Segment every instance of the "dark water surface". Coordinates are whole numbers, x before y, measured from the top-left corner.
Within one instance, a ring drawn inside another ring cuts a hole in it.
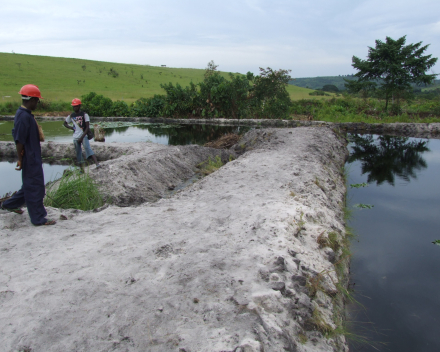
[[[358,209],[354,211],[350,224],[357,236],[352,242],[351,281],[355,291],[355,297],[365,308],[351,307],[350,313],[355,333],[367,337],[377,349],[367,344],[352,344],[351,351],[440,352],[440,247],[431,243],[440,238],[440,141],[397,137],[362,136],[352,143],[350,159],[347,165],[349,172],[347,189],[350,205],[361,204],[375,205],[372,209]],[[368,183],[368,187],[350,188],[350,184]]]

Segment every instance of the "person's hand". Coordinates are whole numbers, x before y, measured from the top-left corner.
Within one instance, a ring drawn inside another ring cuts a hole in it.
[[[80,145],[83,141],[83,138],[85,137],[82,137],[78,139],[78,143],[80,143]]]
[[[20,171],[22,168],[22,160],[18,160],[16,166],[15,170]]]

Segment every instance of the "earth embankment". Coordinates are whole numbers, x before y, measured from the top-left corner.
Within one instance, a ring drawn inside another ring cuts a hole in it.
[[[212,174],[169,197],[135,206],[119,207],[113,205],[97,213],[48,208],[49,217],[55,218],[66,217],[54,226],[32,227],[27,215],[0,212],[0,331],[0,344],[7,352],[26,349],[34,351],[169,351],[184,352],[207,351],[277,352],[282,351],[347,351],[344,337],[331,332],[337,328],[341,314],[337,307],[338,283],[345,284],[335,271],[335,265],[343,255],[339,247],[330,248],[328,239],[342,243],[345,236],[344,213],[345,185],[342,172],[346,154],[346,140],[329,128],[253,129],[232,150],[241,155]],[[118,172],[124,163],[140,179],[153,169],[168,168],[158,160],[150,162],[155,154],[133,147],[135,151],[106,162],[101,172],[111,175],[105,182],[127,186],[126,172]],[[163,151],[163,160],[174,147],[153,146]]]

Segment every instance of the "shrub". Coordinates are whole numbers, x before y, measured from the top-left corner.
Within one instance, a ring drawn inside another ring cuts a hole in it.
[[[203,106],[198,93],[197,86],[192,82],[190,82],[190,85],[184,88],[178,83],[174,86],[171,82],[168,84],[161,84],[161,87],[165,90],[166,94],[164,98],[165,104],[163,111],[165,116],[180,117],[186,117],[193,115],[200,116]]]
[[[114,111],[113,110],[113,103],[111,99],[103,96],[104,95],[99,95],[94,92],[87,93],[89,94],[81,96],[83,110],[87,112],[89,115],[96,116],[100,116],[104,117],[113,116]]]
[[[119,101],[113,102],[113,115],[119,117],[125,117],[130,116],[130,109],[126,102],[117,100]]]
[[[7,102],[0,104],[0,114],[9,114],[13,115],[21,105],[20,102],[16,101],[18,102]]]
[[[162,95],[155,95],[151,98],[141,98],[134,102],[131,108],[130,112],[132,116],[143,117],[157,117],[162,116],[162,112],[164,108],[165,104],[165,97]]]

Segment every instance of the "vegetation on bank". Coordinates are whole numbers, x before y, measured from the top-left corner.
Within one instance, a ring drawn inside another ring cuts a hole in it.
[[[256,115],[239,116],[249,118],[272,118],[295,119],[314,121],[343,122],[386,123],[399,122],[417,122],[421,123],[440,122],[440,89],[416,96],[412,99],[401,100],[398,104],[392,104],[385,113],[385,102],[381,99],[372,97],[362,98],[361,94],[351,95],[345,94],[338,97],[333,96],[328,99],[304,99],[287,102],[281,106],[284,110],[281,115],[264,116]],[[110,99],[92,92],[83,96],[84,108],[91,116],[107,116],[126,117],[130,116],[143,117],[155,117],[170,116],[178,118],[197,117],[202,117],[206,118],[217,117],[233,118],[232,114],[225,113],[212,116],[208,113],[198,115],[170,113],[183,108],[178,106],[169,106],[165,95],[157,95],[151,98],[142,98],[131,104],[121,101],[114,102]],[[71,111],[70,103],[48,103],[42,102],[40,109],[36,111],[36,116],[53,112],[63,112],[62,117]],[[0,104],[0,114],[13,115],[20,104],[9,104]],[[189,96],[190,92],[181,87],[175,87],[184,96]]]
[[[26,80],[33,79],[27,73],[37,71],[39,79],[43,80],[48,77],[42,73],[52,65],[51,82],[41,82],[50,87],[64,83],[72,89],[71,82],[73,76],[89,75],[90,85],[78,79],[75,92],[87,92],[91,93],[70,95],[68,102],[48,99],[42,100],[35,115],[65,115],[71,111],[70,98],[81,97],[84,110],[92,116],[200,118],[269,119],[298,119],[314,121],[379,123],[404,122],[440,122],[440,88],[422,91],[421,87],[414,88],[414,84],[431,84],[437,75],[425,73],[437,60],[429,55],[418,57],[418,53],[426,50],[427,46],[421,47],[421,42],[405,46],[405,36],[396,41],[387,37],[387,43],[377,41],[376,49],[371,48],[368,60],[353,59],[353,67],[360,71],[355,76],[359,81],[345,80],[348,91],[341,92],[338,87],[329,81],[320,89],[313,91],[293,86],[287,70],[260,69],[260,74],[239,74],[220,72],[212,60],[205,70],[189,70],[187,76],[179,75],[177,69],[136,65],[113,64],[83,60],[42,57],[13,54],[0,54],[8,59],[9,71],[0,68],[0,77],[5,78],[0,84],[0,93],[13,86],[11,79],[20,75],[21,71],[26,72]],[[13,115],[21,103],[16,95],[14,100],[3,99],[0,103],[0,115]],[[406,72],[400,65],[405,53],[413,57],[420,70]],[[136,99],[115,98],[119,95],[119,88],[128,93],[135,90],[140,98]],[[380,55],[383,50],[393,51],[397,64],[391,64]],[[144,81],[154,84],[156,88],[152,90],[143,90],[138,87]],[[41,87],[45,97],[50,97],[50,89]],[[397,70],[390,79],[388,72],[398,66]],[[90,92],[89,86],[99,88]]]
[[[45,206],[49,206],[62,209],[69,209],[92,210],[103,206],[110,199],[106,199],[96,182],[87,173],[81,173],[79,169],[72,168],[66,170],[59,180],[55,181],[48,187],[44,201]]]

